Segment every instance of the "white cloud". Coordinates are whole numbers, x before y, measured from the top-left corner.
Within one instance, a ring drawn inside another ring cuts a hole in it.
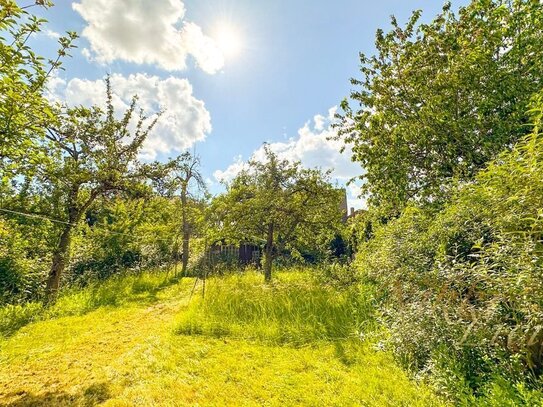
[[[285,142],[278,142],[267,144],[280,158],[301,162],[304,167],[311,168],[319,167],[324,170],[331,170],[331,177],[343,185],[352,178],[361,174],[362,170],[359,164],[352,162],[349,148],[343,153],[339,152],[344,145],[342,141],[333,139],[337,132],[332,126],[335,120],[335,115],[338,107],[333,107],[328,112],[327,116],[317,115],[312,120],[307,122],[298,132],[297,137],[291,138]],[[224,170],[215,171],[214,176],[218,181],[229,182],[244,168],[245,164],[241,157],[236,157],[234,163]],[[357,198],[360,194],[359,184],[351,183],[347,190],[350,205],[358,208],[365,207],[365,200]],[[252,153],[251,159],[264,161],[265,157],[264,145]]]
[[[215,73],[223,67],[224,63],[224,55],[214,40],[204,35],[200,27],[193,23],[186,23],[181,32],[181,41],[185,46],[188,53],[193,56],[198,66],[204,71],[208,73]]]
[[[315,115],[314,118],[315,126],[315,130],[319,131],[323,131],[324,130],[324,126],[326,122],[326,117],[325,117],[321,115]]]
[[[89,42],[93,57],[98,63],[109,63],[115,60],[121,60],[138,64],[154,64],[168,71],[179,71],[187,68],[187,56],[192,56],[200,68],[206,72],[212,74],[220,70],[224,64],[224,56],[214,40],[204,34],[198,25],[185,21],[185,6],[181,0],[156,0],[152,1],[134,0],[82,0],[72,4],[73,9],[79,13],[88,25],[83,29],[82,34]]]
[[[45,29],[43,32],[47,37],[52,39],[56,39],[58,40],[61,36],[61,34],[53,30],[49,29]]]
[[[346,187],[348,199],[349,206],[358,209],[367,209],[367,199],[362,196],[362,188],[360,184],[353,182]]]
[[[81,53],[84,58],[88,61],[92,63],[95,62],[95,59],[92,53],[89,49],[84,47],[84,48],[81,49]]]
[[[155,127],[149,135],[144,145],[142,157],[146,159],[153,159],[160,153],[180,152],[190,147],[198,141],[203,141],[208,133],[212,130],[210,115],[202,101],[195,98],[192,93],[192,86],[187,80],[171,77],[164,79],[144,74],[133,74],[126,77],[119,74],[115,74],[110,77],[114,94],[113,103],[116,110],[120,114],[124,113],[130,102],[133,95],[138,95],[138,104],[148,116],[163,111]],[[48,86],[52,94],[51,98],[64,101],[70,106],[82,105],[87,106],[94,105],[105,106],[105,82],[101,80],[91,80],[75,78],[67,82],[54,77]]]
[[[212,174],[216,180],[220,182],[228,182],[232,180],[242,171],[246,168],[246,163],[241,156],[237,156],[234,160],[234,163],[232,164],[224,170],[217,170]]]

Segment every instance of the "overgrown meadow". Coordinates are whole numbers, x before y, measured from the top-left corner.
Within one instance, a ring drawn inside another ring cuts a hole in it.
[[[341,102],[328,133],[360,168],[354,187],[360,189],[363,208],[348,211],[346,187],[335,182],[325,164],[310,169],[267,143],[215,194],[210,194],[201,157],[188,151],[160,161],[143,160],[145,147],[163,115],[142,110],[136,92],[121,110],[113,76],[103,77],[103,104],[71,107],[64,100],[52,100],[48,87],[59,75],[79,39],[74,31],[58,38],[56,57],[49,60],[36,54],[31,39],[48,37],[45,20],[36,15],[54,6],[47,0],[24,6],[12,0],[0,0],[0,405],[383,405],[543,406],[543,3],[539,0],[473,0],[461,8],[445,2],[440,13],[432,18],[419,9],[404,24],[392,16],[389,28],[377,30],[373,54],[359,53],[359,74],[350,80],[351,94]]]

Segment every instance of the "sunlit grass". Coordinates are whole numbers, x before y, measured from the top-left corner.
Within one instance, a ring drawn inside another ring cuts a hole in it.
[[[210,279],[206,282],[206,292],[203,301],[200,282],[189,302],[194,280],[186,279],[170,285],[164,275],[154,274],[140,278],[126,277],[127,281],[111,281],[90,290],[95,294],[67,295],[58,304],[57,312],[19,329],[7,339],[0,339],[0,405],[69,406],[75,405],[142,406],[161,405],[180,406],[191,405],[232,406],[261,405],[284,406],[298,405],[321,406],[424,406],[441,405],[439,401],[426,386],[412,383],[387,353],[375,350],[371,342],[361,340],[359,333],[374,330],[370,293],[345,292],[315,283],[307,273],[280,273],[272,285],[263,284],[261,275],[250,273]],[[227,334],[218,335],[213,328],[220,320]],[[107,295],[112,288],[119,291],[112,298]],[[202,331],[194,336],[193,328]]]
[[[226,336],[249,339],[257,339],[265,342],[299,345],[320,340],[336,340],[357,337],[368,332],[374,324],[372,301],[371,296],[358,287],[340,291],[329,286],[317,284],[308,273],[292,272],[279,274],[272,284],[265,284],[261,275],[253,272],[242,274],[235,274],[208,280],[205,296],[196,295],[186,312],[181,315],[176,331],[181,334],[199,334],[219,337]]]
[[[53,305],[47,306],[42,302],[32,302],[21,305],[8,305],[0,308],[0,337],[11,335],[21,328],[29,323],[45,319],[74,315],[81,315],[104,306],[116,307],[131,302],[137,302],[154,301],[159,290],[175,281],[171,272],[163,272],[149,271],[143,273],[114,277],[102,282],[93,283],[83,289],[73,288],[64,291]]]

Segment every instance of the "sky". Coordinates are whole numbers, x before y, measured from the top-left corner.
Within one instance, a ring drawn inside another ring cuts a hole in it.
[[[200,156],[203,174],[212,193],[223,191],[222,182],[232,179],[248,159],[263,157],[263,143],[268,143],[281,157],[301,161],[304,166],[332,170],[333,181],[342,187],[351,178],[361,175],[363,170],[358,163],[351,162],[348,149],[341,155],[341,142],[329,139],[335,134],[331,124],[338,105],[352,90],[349,78],[360,77],[358,52],[370,55],[374,52],[375,33],[378,28],[389,29],[391,14],[404,24],[413,10],[423,9],[422,21],[428,21],[440,11],[443,2],[430,0],[383,0],[379,1],[347,0],[326,1],[322,0],[79,0],[75,1],[57,0],[55,6],[47,10],[32,10],[48,20],[44,32],[34,39],[33,46],[40,55],[54,56],[57,36],[69,30],[80,34],[71,58],[64,60],[64,68],[50,81],[50,97],[74,105],[104,104],[104,76],[111,75],[117,110],[127,107],[132,95],[138,94],[141,107],[150,114],[160,110],[164,111],[143,149],[141,160],[165,160],[188,149]],[[349,205],[359,209],[366,204],[359,196],[359,183],[347,188]],[[467,4],[467,0],[452,1],[454,8]]]

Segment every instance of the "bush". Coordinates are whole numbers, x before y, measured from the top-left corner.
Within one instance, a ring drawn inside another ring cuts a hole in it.
[[[354,286],[362,281],[359,274],[351,265],[342,263],[330,263],[332,264],[321,265],[315,268],[315,278],[323,284],[330,284],[335,287],[342,289],[348,288]]]
[[[134,271],[155,268],[172,263],[172,249],[178,229],[177,224],[171,219],[176,215],[172,202],[165,199],[155,197],[146,201],[139,199],[116,198],[103,202],[87,214],[87,224],[80,227],[74,240],[72,261],[63,282],[69,286],[73,285],[82,286],[111,277],[129,270]]]
[[[31,248],[32,242],[24,238],[16,224],[0,219],[0,305],[7,303],[16,304],[37,297],[42,290],[42,284],[46,271],[43,266],[43,262],[39,261],[29,253]]]
[[[533,111],[537,119],[533,133],[518,144],[512,152],[503,155],[477,176],[474,182],[460,187],[454,199],[438,213],[414,207],[407,208],[400,217],[375,230],[373,238],[363,245],[357,259],[358,267],[382,288],[383,319],[390,328],[390,345],[404,365],[422,374],[430,375],[443,391],[461,400],[486,395],[488,401],[498,393],[514,394],[511,399],[525,400],[542,395],[536,388],[542,385],[540,377],[543,372],[543,272],[541,254],[543,247],[543,142],[540,132],[542,99],[540,95]]]

